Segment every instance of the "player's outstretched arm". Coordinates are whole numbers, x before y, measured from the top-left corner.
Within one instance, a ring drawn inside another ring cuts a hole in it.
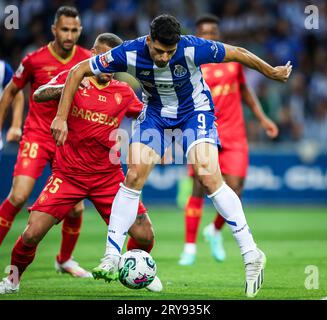
[[[50,85],[46,84],[46,85],[41,86],[34,92],[33,96],[33,100],[37,102],[46,102],[52,100],[59,100],[61,96],[64,86],[64,84],[60,85]]]
[[[242,86],[241,84],[241,91],[242,99],[251,110],[261,125],[265,130],[267,135],[271,138],[276,138],[279,132],[277,125],[267,116],[263,110],[260,102],[257,96],[253,90],[247,84],[243,84]]]
[[[6,139],[8,142],[15,141],[19,141],[21,137],[22,133],[21,127],[22,125],[23,120],[24,104],[24,95],[21,89],[16,95],[13,101],[12,105],[13,113],[11,126],[8,131],[7,134]]]
[[[289,77],[292,70],[292,66],[289,60],[286,65],[273,67],[263,60],[254,54],[247,50],[243,48],[224,44],[225,50],[225,57],[223,62],[229,62],[233,61],[238,62],[248,67],[256,70],[268,77],[274,80],[285,82],[287,81]]]
[[[66,122],[71,104],[74,96],[78,88],[84,77],[93,75],[89,65],[89,59],[78,64],[71,69],[66,80],[62,94],[59,102],[58,109],[56,116],[52,122],[51,127],[51,131],[54,138],[58,146],[63,145],[67,137],[68,131],[67,124]]]
[[[16,86],[12,80],[7,84],[7,85],[4,90],[0,102],[0,130],[2,129],[4,120],[7,113],[9,107],[12,103],[16,95],[20,89]]]

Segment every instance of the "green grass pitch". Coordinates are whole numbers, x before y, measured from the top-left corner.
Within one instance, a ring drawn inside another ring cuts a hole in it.
[[[57,226],[47,235],[40,245],[35,259],[22,278],[19,295],[0,296],[0,300],[29,299],[134,299],[168,299],[172,300],[193,299],[246,299],[243,292],[244,269],[238,248],[228,228],[223,231],[227,253],[227,260],[223,263],[216,263],[210,255],[208,244],[204,242],[201,233],[204,225],[214,217],[213,210],[206,209],[202,222],[198,242],[198,253],[195,265],[188,267],[178,266],[177,262],[183,246],[184,229],[183,225],[184,217],[182,211],[175,208],[150,207],[149,211],[156,233],[156,243],[152,253],[158,267],[158,274],[164,284],[164,291],[159,294],[149,292],[145,290],[133,290],[123,287],[119,282],[108,284],[100,280],[72,278],[68,275],[59,275],[54,270],[54,259],[59,246],[61,226]],[[301,207],[246,207],[247,218],[253,234],[259,246],[267,254],[267,263],[264,286],[255,299],[321,299],[327,296],[327,208]],[[74,254],[75,259],[84,267],[90,269],[97,266],[104,251],[106,234],[106,227],[95,210],[89,208],[85,213],[81,235]],[[27,216],[26,211],[17,217],[12,229],[0,249],[0,271],[4,276],[4,269],[10,262],[11,249],[16,239],[25,227]],[[307,266],[317,266],[318,274],[305,273]],[[306,289],[305,284],[314,285],[315,281],[308,277],[316,277],[317,289]]]

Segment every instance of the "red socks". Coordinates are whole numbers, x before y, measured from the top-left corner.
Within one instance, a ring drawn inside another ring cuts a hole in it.
[[[149,253],[150,253],[154,245],[154,240],[149,244],[147,245],[141,244],[137,242],[134,238],[130,237],[129,237],[127,245],[127,250],[138,249],[144,250],[145,251]]]
[[[225,224],[225,220],[221,215],[217,213],[216,217],[214,221],[214,225],[216,230],[221,230],[224,224]]]
[[[15,273],[15,269],[12,269],[11,272],[10,277],[13,283],[16,284],[18,283],[21,276],[30,263],[31,264],[34,259],[37,247],[37,245],[30,245],[24,244],[21,235],[16,242],[16,243],[13,249],[11,257],[11,264],[12,266],[16,266],[18,270],[18,274],[17,276]]]
[[[202,214],[202,211],[204,200],[203,198],[199,198],[191,196],[189,199],[185,208],[185,225],[186,229],[185,240],[186,243],[195,243]]]
[[[78,217],[73,217],[67,216],[64,220],[62,226],[62,239],[60,251],[59,255],[57,257],[57,261],[61,264],[65,262],[71,258],[74,249],[78,239],[82,222],[82,215]]]
[[[5,237],[10,229],[13,221],[15,217],[20,210],[22,208],[17,208],[12,205],[7,198],[2,204],[0,207],[0,246],[3,241]]]

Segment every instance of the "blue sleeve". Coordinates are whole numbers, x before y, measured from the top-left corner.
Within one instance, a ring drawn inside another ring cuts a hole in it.
[[[194,56],[194,62],[196,66],[199,66],[203,64],[210,63],[218,63],[223,61],[225,56],[225,48],[223,44],[221,42],[202,39],[203,38],[197,38],[195,36],[193,40],[195,49]]]
[[[13,71],[11,67],[8,63],[5,63],[5,70],[3,83],[3,87],[5,87],[10,81],[13,75]]]
[[[105,53],[92,57],[89,61],[92,72],[96,75],[100,73],[105,73],[124,72],[127,70],[126,53],[123,45],[121,45]]]

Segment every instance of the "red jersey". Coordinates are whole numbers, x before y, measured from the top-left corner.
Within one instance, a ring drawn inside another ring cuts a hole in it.
[[[201,66],[204,78],[210,89],[215,107],[215,116],[217,117],[218,131],[223,147],[225,143],[229,144],[238,141],[246,141],[246,131],[241,100],[242,100],[240,86],[246,82],[242,65],[235,62],[228,62],[230,63],[210,64],[206,64]]]
[[[75,45],[70,56],[64,59],[57,55],[49,44],[27,55],[22,61],[13,77],[13,81],[17,87],[21,89],[30,81],[31,87],[31,92],[29,100],[29,110],[24,127],[24,134],[35,134],[35,135],[52,139],[50,129],[51,123],[57,112],[57,102],[53,101],[38,103],[34,101],[32,97],[35,90],[42,85],[46,84],[54,77],[64,70],[68,70],[78,63],[90,57],[91,55],[90,51],[83,48],[77,45]]]
[[[57,147],[54,165],[54,170],[59,169],[62,173],[88,174],[112,172],[120,168],[119,156],[116,151],[112,153],[116,162],[113,164],[109,157],[109,153],[111,149],[116,143],[116,135],[114,130],[118,128],[125,115],[136,117],[142,109],[143,105],[137,97],[132,89],[125,83],[113,80],[106,85],[99,85],[93,77],[89,77],[90,86],[86,88],[79,88],[74,97],[67,120],[68,130],[68,138],[63,146]],[[69,71],[65,71],[51,81],[51,85],[64,84]]]

